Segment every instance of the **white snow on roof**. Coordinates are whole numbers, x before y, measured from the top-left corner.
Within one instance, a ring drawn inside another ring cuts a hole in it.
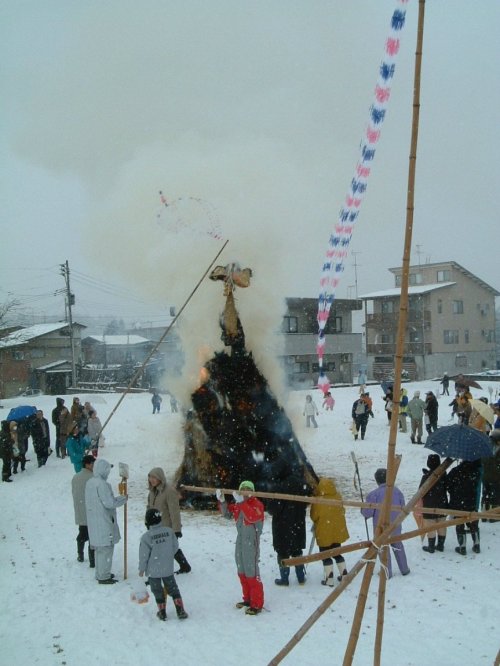
[[[452,286],[456,284],[455,282],[443,282],[443,283],[412,286],[408,287],[408,295],[417,295],[425,293],[446,287]],[[399,287],[389,289],[361,295],[357,298],[364,299],[370,299],[384,297],[399,296],[401,292],[400,286]]]
[[[4,338],[0,339],[0,347],[10,347],[19,345],[41,336],[51,333],[69,326],[68,322],[58,322],[56,323],[39,324],[17,330],[8,335]]]
[[[90,339],[100,343],[105,343],[108,345],[134,345],[148,343],[151,341],[141,336],[135,335],[91,335],[84,339],[85,340]]]

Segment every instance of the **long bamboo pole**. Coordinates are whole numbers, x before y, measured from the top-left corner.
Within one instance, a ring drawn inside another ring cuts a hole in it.
[[[235,492],[245,496],[253,496],[266,499],[281,499],[291,501],[301,502],[309,504],[319,504],[335,506],[342,506],[346,508],[370,508],[377,509],[381,507],[382,503],[362,502],[354,500],[339,500],[325,497],[305,496],[281,493],[274,493],[262,491],[251,491],[222,488],[223,493],[229,495]],[[472,516],[476,519],[485,517],[486,512],[474,512],[451,509],[425,507],[425,513],[437,515]],[[179,488],[187,491],[215,495],[216,487],[205,487],[185,485],[181,484]],[[390,505],[391,512],[400,512],[404,509],[399,505]],[[500,508],[488,510],[487,514],[489,517],[491,512],[500,514]]]
[[[431,488],[453,462],[452,458],[446,458],[439,467],[434,470],[394,520],[381,535],[376,536],[362,557],[342,580],[337,588],[332,591],[286,644],[269,663],[269,666],[275,666],[280,663],[320,617],[358,574],[368,561],[374,559],[377,553],[386,542],[395,528],[400,525],[411,512],[417,503]]]
[[[417,32],[417,44],[415,57],[412,126],[407,189],[407,205],[404,250],[401,283],[400,310],[398,326],[398,334],[395,363],[395,371],[394,402],[397,406],[396,413],[399,414],[402,363],[404,351],[408,310],[408,297],[409,277],[414,211],[416,162],[419,124],[421,67],[424,25],[425,0],[419,0],[419,6]],[[381,659],[385,606],[386,574],[379,576],[378,605],[376,631],[374,650],[374,666],[380,666]],[[391,468],[396,440],[396,432],[397,424],[391,423],[391,435],[388,448],[388,466],[389,485],[393,485],[396,475]],[[392,487],[387,498],[387,504],[382,510],[382,521],[384,525],[388,522],[392,492]],[[422,355],[426,356],[424,347]],[[384,550],[384,558],[388,552]]]
[[[215,256],[206,270],[195,286],[170,324],[166,329],[141,366],[136,372],[115,406],[102,426],[98,436],[100,436],[111,419],[126,396],[130,391],[138,377],[140,376],[146,366],[146,365],[168,334],[194,295],[216,261],[225,248],[229,241],[226,240]]]

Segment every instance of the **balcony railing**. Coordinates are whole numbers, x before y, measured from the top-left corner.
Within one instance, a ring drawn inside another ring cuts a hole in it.
[[[427,355],[432,354],[432,343],[409,342],[405,342],[403,353],[406,355]],[[372,355],[386,355],[390,356],[396,354],[396,343],[375,343],[371,344],[367,344],[367,354]]]
[[[399,318],[399,311],[394,313],[375,313],[366,315],[366,328],[391,331],[397,329]],[[411,310],[408,312],[407,323],[407,327],[411,327],[420,328],[424,325],[426,329],[430,329],[431,317],[431,310],[418,311],[418,312]]]

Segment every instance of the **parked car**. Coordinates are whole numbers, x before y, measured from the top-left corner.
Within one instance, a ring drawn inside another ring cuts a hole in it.
[[[31,388],[27,388],[27,389],[19,395],[24,396],[34,396],[43,395],[43,393],[41,389]]]

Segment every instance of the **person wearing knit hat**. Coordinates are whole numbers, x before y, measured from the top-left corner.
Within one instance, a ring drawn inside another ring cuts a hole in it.
[[[365,497],[365,502],[369,504],[377,504],[379,508],[362,508],[361,512],[365,519],[373,518],[373,527],[374,533],[379,522],[381,514],[381,507],[384,501],[387,486],[386,483],[387,470],[384,468],[378,468],[375,473],[375,479],[379,487],[371,492]],[[404,546],[402,542],[393,542],[391,547],[396,559],[400,572],[404,577],[411,572],[408,566]],[[405,500],[403,494],[400,489],[394,486],[392,496],[391,505],[405,507]],[[388,549],[387,567],[388,578],[392,578],[392,566],[390,552]],[[399,514],[398,510],[391,511],[389,522],[392,523]],[[392,535],[396,536],[401,534],[402,528],[401,523],[393,530]]]
[[[228,519],[233,518],[236,524],[237,536],[235,547],[235,559],[239,578],[242,590],[242,600],[236,604],[236,608],[246,608],[245,613],[249,615],[256,615],[261,612],[264,604],[264,592],[259,569],[260,543],[260,536],[262,532],[264,519],[264,506],[258,498],[248,495],[244,496],[239,492],[233,492],[234,502],[226,503],[223,491],[217,488],[216,494],[221,514]],[[252,481],[242,481],[239,485],[239,491],[256,491]]]
[[[422,498],[424,510],[423,515],[424,526],[427,527],[439,522],[445,521],[446,516],[429,513],[425,513],[425,508],[447,509],[448,505],[448,500],[446,488],[446,473],[444,473]],[[444,545],[446,537],[446,527],[442,527],[437,529],[437,537],[438,541],[436,546],[436,530],[427,533],[428,545],[422,547],[424,551],[432,554],[436,550],[442,552],[444,549]],[[438,468],[441,463],[440,455],[435,454],[430,454],[427,459],[427,468],[422,469],[423,474],[419,486],[420,487],[428,480],[434,470]]]
[[[423,424],[423,419],[425,406],[425,402],[420,397],[420,391],[415,391],[412,398],[408,403],[407,408],[407,415],[409,416],[411,429],[410,439],[413,444],[422,444]]]

